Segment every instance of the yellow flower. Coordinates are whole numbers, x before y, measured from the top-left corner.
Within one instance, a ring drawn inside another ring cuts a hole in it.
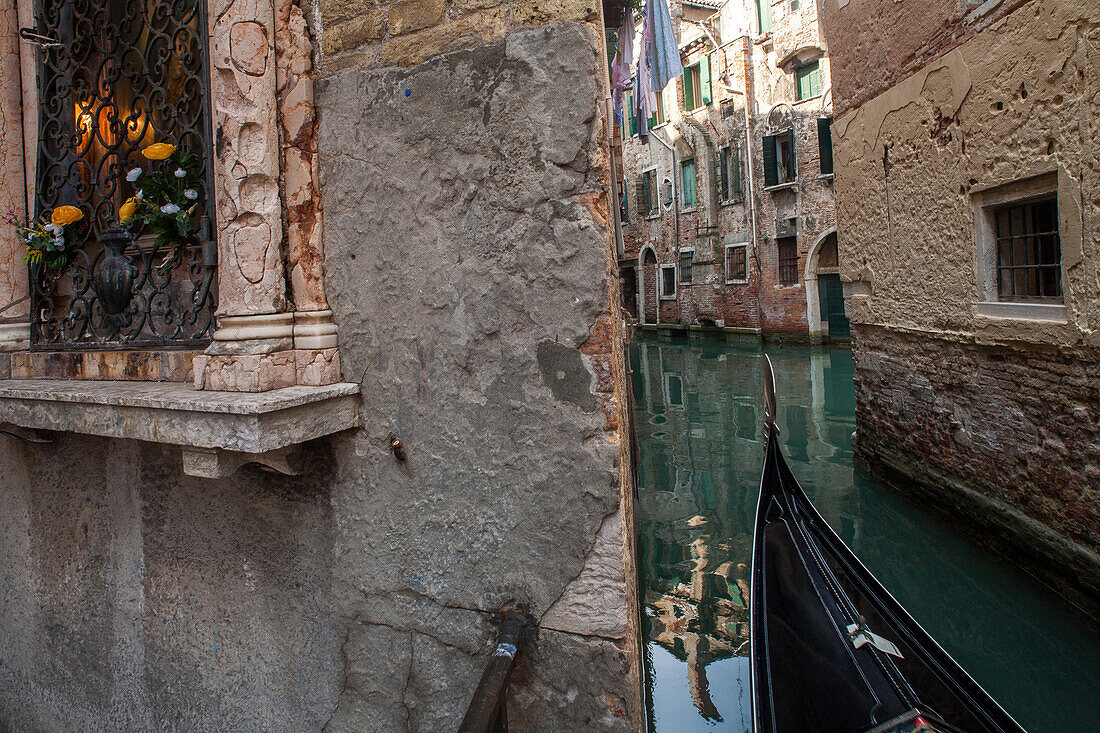
[[[67,205],[55,207],[51,215],[51,222],[55,225],[65,226],[79,221],[85,217],[83,213],[78,207]]]
[[[133,218],[136,213],[139,201],[136,197],[131,197],[119,208],[119,221],[124,224],[129,222]]]
[[[176,149],[174,145],[163,143],[155,143],[148,146],[142,150],[142,154],[149,160],[165,160],[172,156]]]

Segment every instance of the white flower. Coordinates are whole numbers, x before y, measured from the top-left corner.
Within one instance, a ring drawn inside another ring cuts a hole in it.
[[[142,175],[143,171],[140,167],[129,170],[127,174],[126,179],[130,182],[134,182]]]
[[[174,173],[175,177],[183,179],[182,178],[186,177],[187,173],[184,169],[178,168]]]
[[[180,207],[177,205],[169,203],[161,207],[161,212],[167,214],[175,214],[180,211]]]
[[[143,200],[143,190],[138,190],[135,195],[135,198],[139,200]]]
[[[43,227],[46,232],[55,233],[61,230],[63,228],[59,225],[51,223],[48,223]]]
[[[188,189],[184,191],[184,195],[188,200],[193,201],[197,200],[198,196],[198,192],[194,189]]]

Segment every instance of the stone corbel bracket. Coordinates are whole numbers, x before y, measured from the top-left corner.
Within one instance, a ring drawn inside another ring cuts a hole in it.
[[[258,393],[200,392],[183,383],[35,380],[4,380],[0,385],[0,423],[9,433],[35,434],[29,431],[49,430],[137,440],[181,446],[185,474],[209,478],[225,478],[243,464],[256,463],[285,474],[300,473],[300,444],[359,426],[359,386],[348,382],[321,386],[295,386]]]

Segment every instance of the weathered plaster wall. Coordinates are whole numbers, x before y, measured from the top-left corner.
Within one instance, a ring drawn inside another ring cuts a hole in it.
[[[490,614],[509,600],[527,603],[542,629],[512,678],[510,721],[519,730],[630,730],[640,718],[633,601],[631,492],[625,482],[621,333],[609,307],[618,297],[603,199],[607,178],[599,88],[599,37],[583,24],[553,24],[413,67],[345,71],[319,84],[319,145],[330,269],[327,291],[343,336],[344,375],[363,384],[362,431],[311,444],[306,474],[292,479],[247,468],[229,480],[206,481],[179,476],[178,455],[144,444],[66,436],[51,445],[29,445],[0,437],[0,548],[0,729],[447,730],[457,726],[495,642]],[[391,429],[406,443],[409,462],[398,463],[387,447]]]
[[[626,593],[618,415],[606,327],[611,293],[608,229],[599,203],[606,183],[599,98],[598,37],[582,24],[553,24],[471,50],[442,56],[410,69],[348,70],[327,78],[318,85],[322,187],[326,203],[325,247],[329,257],[345,264],[327,274],[328,293],[341,330],[345,373],[365,383],[364,432],[339,447],[341,528],[336,547],[349,638],[346,667],[363,671],[347,678],[336,719],[347,728],[379,729],[388,715],[421,731],[453,726],[485,662],[486,612],[511,599],[526,601],[546,627],[539,648],[518,679],[510,717],[518,729],[625,729],[632,726],[635,652]],[[373,674],[371,649],[402,648],[393,674]],[[409,465],[398,466],[384,448],[391,429],[409,446]]]
[[[860,106],[938,58],[1019,7],[1026,0],[927,0],[899,2],[895,0],[821,0],[824,32],[829,41],[833,59],[835,88],[834,101],[838,114]]]
[[[213,481],[183,477],[178,470],[178,453],[141,443],[68,435],[49,445],[32,445],[0,437],[0,490],[6,511],[0,512],[0,724],[2,730],[320,730],[335,706],[339,688],[342,632],[334,622],[332,604],[334,522],[330,488],[334,472],[329,445],[316,444],[308,477],[291,479],[250,469],[231,479]]]
[[[1076,586],[1094,594],[1100,586],[1097,527],[1100,510],[1098,363],[1100,359],[1100,208],[1096,193],[1100,188],[1096,39],[1100,38],[1095,2],[1024,2],[893,87],[843,115],[834,126],[840,260],[856,335],[859,450],[866,456],[936,487],[933,495],[1011,528],[1020,546],[1056,561]],[[991,188],[1044,174],[1057,178],[1066,322],[981,316],[974,209],[978,196]],[[885,49],[920,43],[883,13],[875,17]],[[837,83],[854,90],[878,86],[845,70]],[[829,39],[834,53],[843,45],[840,35]]]
[[[1093,257],[1100,234],[1100,211],[1094,199],[1100,175],[1097,157],[1097,58],[1087,39],[1096,36],[1095,7],[1085,0],[1052,3],[1031,2],[887,92],[837,120],[834,132],[842,274],[857,285],[850,312],[853,321],[916,329],[968,333],[986,340],[1021,340],[1066,346],[1100,347],[1096,326],[1100,313],[1100,258]],[[973,195],[984,189],[1048,172],[1057,172],[1065,296],[1068,324],[983,318],[976,313],[979,291],[975,263]]]

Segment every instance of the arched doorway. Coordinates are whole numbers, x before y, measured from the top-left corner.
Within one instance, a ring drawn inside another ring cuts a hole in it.
[[[648,245],[639,254],[641,279],[640,296],[641,301],[640,309],[643,315],[642,322],[655,325],[658,321],[658,302],[657,259],[653,247]]]
[[[809,253],[804,275],[807,301],[807,319],[811,340],[846,340],[850,338],[850,325],[846,315],[842,284],[839,275],[838,243],[836,230],[832,229],[821,236]]]
[[[621,300],[622,306],[636,322],[638,318],[638,295],[637,271],[635,267],[631,266],[625,266],[621,268]]]

